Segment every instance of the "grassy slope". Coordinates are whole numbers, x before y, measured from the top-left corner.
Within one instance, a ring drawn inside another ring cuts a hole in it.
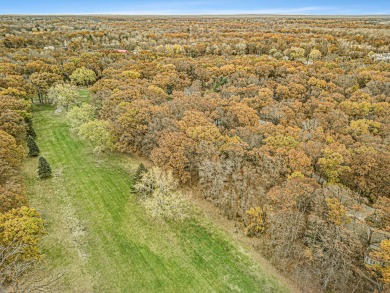
[[[37,159],[33,158],[26,159],[26,174],[31,205],[41,211],[46,219],[48,234],[43,243],[43,250],[55,272],[63,270],[67,273],[62,280],[61,292],[251,292],[287,292],[273,277],[253,264],[244,253],[234,246],[227,236],[210,224],[199,218],[180,223],[155,223],[150,220],[134,196],[130,194],[131,179],[123,163],[128,158],[117,154],[96,156],[91,153],[91,147],[71,134],[62,114],[55,116],[53,108],[46,106],[35,106],[34,121],[38,137],[37,142],[43,155],[51,165],[55,176],[48,180],[42,181],[36,180],[36,169]]]

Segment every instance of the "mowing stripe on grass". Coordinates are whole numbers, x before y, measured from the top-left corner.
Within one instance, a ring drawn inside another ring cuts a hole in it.
[[[36,179],[35,159],[26,159],[26,173],[29,197],[33,206],[44,212],[49,234],[44,241],[43,248],[48,257],[49,263],[68,271],[61,288],[61,292],[235,292],[288,292],[279,282],[256,266],[233,244],[229,237],[210,224],[201,219],[193,219],[180,223],[154,223],[131,192],[131,177],[118,162],[122,155],[118,154],[108,154],[96,155],[92,153],[92,147],[71,133],[63,114],[55,116],[53,108],[46,106],[34,106],[34,122],[38,137],[37,142],[43,154],[51,165],[54,173],[58,173],[60,177],[42,181]],[[73,218],[75,224],[74,231],[65,231],[71,226],[63,224]],[[76,244],[70,238],[81,235]],[[81,250],[85,255],[84,259],[78,255]]]

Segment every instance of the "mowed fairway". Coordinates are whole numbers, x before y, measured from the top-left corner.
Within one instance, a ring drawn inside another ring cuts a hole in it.
[[[37,158],[26,158],[25,171],[29,198],[31,205],[41,211],[45,219],[48,233],[43,242],[42,248],[47,257],[52,273],[65,272],[57,288],[57,292],[288,292],[278,281],[249,260],[248,256],[230,240],[228,236],[198,216],[183,223],[156,223],[150,219],[143,208],[131,192],[131,178],[129,170],[136,165],[132,159],[120,154],[93,155],[91,146],[70,132],[65,120],[64,114],[55,114],[52,107],[34,105],[34,125],[38,136],[36,140],[43,156],[49,161],[53,170],[53,178],[42,181],[36,179]]]

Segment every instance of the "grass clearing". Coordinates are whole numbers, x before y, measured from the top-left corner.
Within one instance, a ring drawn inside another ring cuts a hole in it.
[[[37,158],[26,158],[25,168],[28,193],[31,205],[41,211],[45,219],[48,233],[43,242],[42,247],[53,272],[66,271],[60,285],[52,291],[65,292],[286,292],[288,290],[272,276],[257,266],[230,240],[228,235],[203,219],[196,217],[183,223],[156,223],[149,218],[144,209],[130,192],[132,182],[128,170],[128,166],[123,167],[124,157],[120,154],[106,154],[97,156],[92,153],[92,147],[71,133],[64,118],[65,113],[55,114],[53,107],[42,105],[34,105],[34,125],[38,136],[36,140],[41,152],[51,165],[53,172],[53,178],[41,181],[36,176]],[[88,98],[88,92],[82,91],[83,100]]]

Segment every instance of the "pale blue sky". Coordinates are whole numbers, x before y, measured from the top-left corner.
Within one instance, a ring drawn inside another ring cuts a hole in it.
[[[345,14],[349,15],[360,14],[390,14],[390,0],[375,0],[371,1],[355,0],[343,0],[313,1],[300,0],[295,1],[281,0],[266,1],[258,0],[238,0],[182,1],[134,0],[68,0],[64,1],[52,0],[0,0],[0,14],[313,14],[317,15],[326,14]]]

